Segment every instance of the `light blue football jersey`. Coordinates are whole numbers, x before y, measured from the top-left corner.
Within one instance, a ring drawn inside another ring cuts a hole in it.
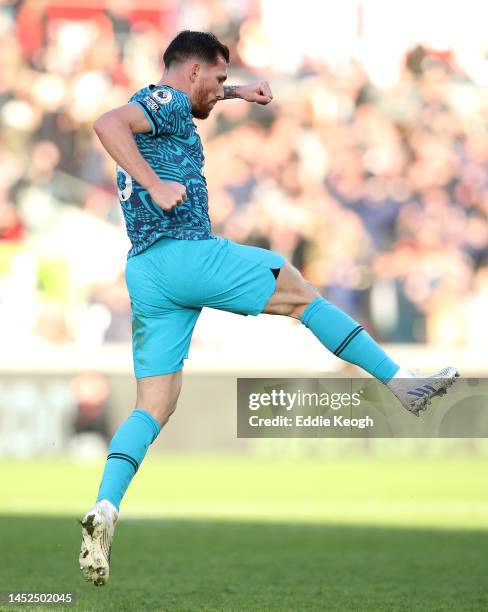
[[[185,185],[188,198],[185,202],[169,211],[164,211],[153,202],[148,191],[123,169],[117,165],[117,187],[128,233],[132,246],[128,253],[128,258],[142,252],[162,236],[188,240],[208,239],[212,236],[208,208],[208,195],[206,181],[203,171],[204,159],[202,144],[191,114],[191,103],[187,94],[171,87],[150,85],[133,94],[130,102],[138,104],[145,114],[152,128],[152,132],[133,134],[139,150],[144,158],[163,181],[174,181]]]

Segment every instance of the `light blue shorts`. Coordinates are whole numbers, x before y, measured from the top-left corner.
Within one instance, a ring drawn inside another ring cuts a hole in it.
[[[278,271],[286,261],[283,257],[269,250],[238,244],[218,236],[205,240],[184,240],[162,237],[143,252],[127,260],[125,275],[132,308],[132,338],[134,369],[136,378],[166,374],[182,369],[184,359],[188,357],[192,333],[203,306],[245,315],[257,315],[261,313],[275,290]]]

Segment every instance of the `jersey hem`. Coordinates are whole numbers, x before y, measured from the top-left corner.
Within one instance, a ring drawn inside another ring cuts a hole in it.
[[[135,246],[130,249],[127,255],[127,259],[137,255],[145,251],[161,238],[165,237],[180,240],[206,240],[210,239],[214,237],[211,232],[205,232],[197,233],[193,230],[188,230],[188,235],[185,235],[185,232],[180,231],[178,235],[173,234],[168,232],[164,232],[158,235],[151,241],[147,244],[142,245],[139,247]]]

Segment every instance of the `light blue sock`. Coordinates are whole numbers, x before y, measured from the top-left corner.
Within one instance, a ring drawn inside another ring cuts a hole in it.
[[[392,361],[384,351],[358,323],[348,315],[322,297],[318,296],[308,305],[301,317],[301,321],[318,338],[321,343],[338,357],[346,361],[357,365],[385,384],[391,380],[395,373],[399,370],[399,366]]]
[[[118,509],[128,487],[145,456],[149,446],[157,437],[161,428],[158,422],[149,413],[142,409],[135,409],[132,413],[116,432],[110,443],[107,460],[98,493],[97,502],[103,499],[107,499]]]

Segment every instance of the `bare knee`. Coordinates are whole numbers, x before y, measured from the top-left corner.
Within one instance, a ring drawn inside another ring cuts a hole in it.
[[[177,399],[170,401],[163,397],[163,398],[149,400],[137,397],[137,407],[143,409],[154,417],[161,427],[166,424],[171,416],[175,412],[177,405]]]
[[[311,282],[307,281],[295,267],[287,262],[280,271],[275,292],[264,309],[264,313],[288,316],[294,318],[299,319],[310,302],[320,295],[317,289]]]
[[[182,382],[182,371],[170,374],[143,378],[137,380],[137,395],[136,406],[143,409],[153,416],[158,423],[162,426],[166,424],[173,413],[176,409]]]
[[[168,422],[171,416],[175,412],[177,405],[176,401],[172,405],[162,401],[160,405],[151,405],[144,408],[147,412],[149,412],[159,424],[162,427]]]
[[[301,319],[304,312],[308,306],[315,298],[319,296],[318,290],[312,285],[313,289],[313,292],[308,292],[302,296],[302,302],[292,307],[291,311],[288,316],[297,319]]]

